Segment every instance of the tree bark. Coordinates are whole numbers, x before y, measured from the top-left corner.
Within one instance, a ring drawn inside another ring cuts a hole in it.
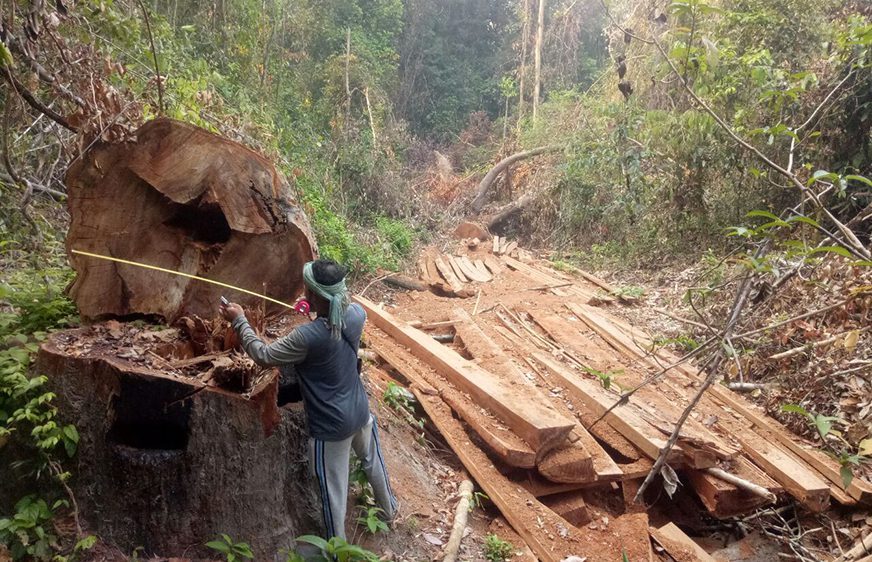
[[[460,499],[456,507],[454,521],[448,542],[445,548],[443,562],[455,562],[466,525],[471,505],[471,501],[473,490],[473,485],[470,480],[466,479],[461,482],[459,489],[459,493]]]
[[[523,7],[522,49],[519,76],[519,94],[518,117],[518,127],[519,127],[524,114],[525,86],[526,63],[529,39],[529,0],[524,0]]]
[[[502,226],[506,223],[507,220],[519,213],[528,207],[535,199],[539,195],[539,191],[531,191],[498,209],[496,214],[487,222],[487,227],[489,231],[499,234]]]
[[[471,205],[474,212],[479,212],[486,203],[489,197],[489,191],[495,180],[501,172],[514,163],[544,153],[560,150],[564,147],[555,145],[549,145],[514,154],[505,158],[496,164],[485,176],[478,185],[475,196]]]
[[[167,119],[157,119],[139,128],[133,141],[117,144],[98,143],[71,166],[66,177],[71,222],[65,246],[77,276],[69,291],[84,318],[117,317],[139,314],[160,316],[170,323],[184,315],[213,316],[221,294],[246,306],[260,305],[259,299],[204,283],[122,264],[97,262],[92,258],[69,253],[73,249],[140,262],[217,280],[292,303],[303,289],[301,265],[314,257],[315,245],[307,219],[292,197],[288,184],[263,157],[245,147],[194,126]],[[268,305],[267,311],[279,310]]]
[[[532,117],[534,122],[536,121],[541,89],[541,54],[543,39],[544,28],[545,0],[538,0],[538,8],[537,31],[534,54],[534,85]]]
[[[292,546],[293,536],[319,531],[318,515],[320,506],[306,468],[307,432],[301,405],[277,408],[277,375],[266,376],[246,395],[204,385],[195,375],[189,378],[117,356],[118,348],[106,344],[100,325],[55,333],[40,348],[35,371],[47,376],[61,419],[75,423],[80,437],[70,486],[88,529],[128,553],[139,547],[166,557],[214,558],[204,543],[227,531],[251,544],[257,560],[271,560],[278,551]]]

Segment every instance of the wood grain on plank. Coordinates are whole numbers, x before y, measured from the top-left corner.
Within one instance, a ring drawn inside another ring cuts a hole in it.
[[[559,414],[546,402],[534,400],[521,391],[470,361],[466,360],[455,351],[437,342],[423,332],[407,325],[364,297],[355,297],[356,301],[364,307],[371,322],[401,344],[409,348],[414,355],[432,367],[461,390],[466,392],[510,427],[536,451],[550,449],[563,441],[577,423]]]

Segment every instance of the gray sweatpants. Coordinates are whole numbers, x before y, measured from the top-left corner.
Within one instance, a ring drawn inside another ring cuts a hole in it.
[[[319,487],[327,539],[336,536],[346,539],[345,522],[349,477],[350,451],[353,449],[363,468],[372,487],[375,500],[389,521],[394,518],[397,506],[395,498],[391,490],[387,471],[380,448],[376,418],[371,413],[368,423],[351,436],[341,441],[326,441],[310,438],[309,443],[309,461]]]

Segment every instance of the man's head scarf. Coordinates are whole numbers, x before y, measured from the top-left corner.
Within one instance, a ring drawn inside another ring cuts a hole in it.
[[[339,340],[341,336],[341,332],[344,327],[344,318],[349,302],[347,289],[344,278],[332,285],[325,285],[320,283],[315,279],[313,271],[313,262],[309,262],[304,265],[303,272],[303,279],[307,287],[329,302],[329,312],[327,320],[333,339]]]

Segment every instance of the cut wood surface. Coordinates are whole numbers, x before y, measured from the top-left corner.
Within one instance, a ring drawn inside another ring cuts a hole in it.
[[[715,559],[673,523],[669,523],[657,529],[651,528],[651,535],[666,551],[677,562],[715,562]]]
[[[698,467],[713,466],[712,455],[724,461],[738,457],[739,449],[736,445],[721,438],[707,429],[702,423],[689,418],[682,427],[679,440],[694,461],[693,465]],[[662,389],[652,385],[640,389],[629,401],[637,410],[640,417],[666,436],[670,436],[676,422],[681,415],[681,410],[668,395],[664,397]],[[574,328],[573,323],[555,314],[546,314],[530,308],[526,313],[561,346],[575,357],[580,357],[585,346],[591,343]],[[618,374],[619,382],[628,386],[637,386],[647,377],[647,372],[640,372],[629,367]],[[603,366],[593,365],[595,369],[605,370]]]
[[[710,514],[718,518],[727,518],[750,512],[757,508],[767,504],[769,500],[748,492],[705,471],[688,471],[688,478],[694,490]],[[741,456],[730,470],[738,476],[763,487],[771,493],[778,494],[783,492],[783,488],[757,467]]]
[[[578,425],[572,431],[569,437],[569,441],[542,458],[538,467],[541,473],[553,481],[562,482],[586,482],[596,480],[604,481],[618,479],[623,473],[604,449],[582,426]],[[530,395],[542,400],[549,400],[533,383],[529,381],[509,358],[509,354],[502,348],[462,309],[454,310],[454,316],[459,322],[455,325],[457,333],[463,341],[467,350],[479,363],[488,365],[491,371],[507,376],[509,381],[529,386]],[[576,415],[559,399],[551,401],[552,406],[561,414],[572,420]]]
[[[265,292],[279,301],[291,303],[303,290],[302,265],[313,258],[315,245],[308,222],[286,181],[265,158],[246,147],[195,126],[161,117],[145,124],[126,143],[96,143],[70,166],[65,179],[71,221],[66,240],[67,253],[73,249],[139,262],[227,283],[252,291]],[[84,318],[141,314],[162,316],[169,324],[184,315],[213,316],[220,294],[247,307],[263,305],[259,298],[188,278],[74,254],[68,259],[77,274],[69,293]],[[278,304],[266,304],[268,313],[285,310]],[[282,256],[265,262],[263,256]]]
[[[581,491],[571,491],[544,497],[541,501],[560,516],[569,522],[578,527],[584,526],[591,522],[591,517]]]
[[[502,241],[502,237],[498,236],[499,235],[494,235],[492,242],[492,253],[496,255],[497,254],[499,254],[501,247]]]
[[[493,418],[482,412],[480,407],[460,392],[436,379],[435,373],[429,374],[426,367],[418,365],[418,360],[407,351],[397,350],[383,338],[375,334],[370,329],[369,342],[378,355],[404,378],[411,383],[423,388],[433,388],[443,399],[470,427],[501,460],[510,466],[522,468],[534,468],[536,464],[536,454],[528,444]]]
[[[438,343],[425,333],[410,327],[364,297],[355,297],[356,301],[364,307],[371,322],[401,344],[407,346],[413,354],[430,365],[460,389],[468,393],[483,406],[489,409],[537,451],[550,449],[563,441],[576,424],[553,410],[546,402],[531,399],[528,395],[461,356],[453,350]]]
[[[541,285],[560,285],[562,280],[537,269],[530,265],[526,264],[507,255],[502,255],[501,259],[507,266]],[[590,302],[604,299],[597,297],[593,291],[575,285],[564,290],[556,289],[551,290],[556,294],[571,294],[576,295],[581,298],[584,302]]]
[[[490,282],[492,278],[489,273],[485,272],[484,273],[480,272],[473,262],[466,256],[460,256],[456,258],[467,277],[474,281],[482,283]]]
[[[489,282],[493,280],[493,276],[486,266],[485,262],[481,259],[477,259],[473,261],[473,264],[480,274]]]
[[[434,258],[434,263],[438,271],[448,284],[453,293],[458,296],[469,296],[470,292],[464,288],[462,283],[455,274],[452,267],[445,262],[439,255]]]
[[[550,481],[561,483],[584,483],[597,481],[597,477],[593,467],[593,460],[590,453],[579,440],[576,435],[574,441],[570,439],[544,454],[537,462],[537,470]]]
[[[532,495],[508,480],[497,470],[482,451],[466,438],[460,423],[451,416],[450,410],[438,396],[429,396],[412,388],[421,405],[467,470],[541,562],[559,562],[569,556],[587,557],[588,562],[613,562],[620,559],[622,550],[626,551],[632,561],[646,560],[650,545],[647,536],[639,536],[638,530],[643,523],[647,526],[647,516],[643,514],[620,517],[611,522],[607,529],[592,531],[586,529],[578,529],[556,514]]]
[[[631,462],[639,460],[642,455],[641,451],[622,435],[607,423],[597,424],[592,428],[588,430],[592,436],[607,444],[614,452],[618,458],[625,462]],[[558,381],[551,381],[547,372],[545,372],[530,360],[531,355],[538,350],[535,346],[517,336],[503,326],[493,326],[492,330],[502,337],[513,346],[516,352],[523,354],[525,362],[542,378],[544,383],[554,386]],[[571,396],[567,396],[563,398],[571,405],[575,416],[585,428],[590,428],[598,417],[581,401]],[[595,469],[601,474],[600,470],[595,459]]]
[[[808,508],[813,511],[820,511],[828,504],[830,487],[819,473],[791,451],[801,447],[792,439],[787,440],[790,445],[779,439],[767,438],[759,434],[752,428],[755,422],[749,419],[750,408],[743,406],[741,398],[722,387],[713,385],[708,396],[704,397],[703,404],[708,404],[706,397],[714,397],[715,402],[722,397],[732,411],[736,412],[736,416],[722,415],[713,427],[721,429],[739,442],[748,457]],[[568,308],[619,351],[644,360],[652,360],[643,352],[644,339],[633,340],[598,311],[589,306],[567,303]],[[770,425],[767,419],[758,418],[759,422]],[[717,410],[725,412],[722,404]],[[659,365],[654,361],[652,368]],[[699,381],[699,377],[694,377],[694,381]]]
[[[466,275],[457,258],[446,254],[445,258],[458,280],[462,283],[469,283],[470,279]]]
[[[599,383],[583,379],[581,374],[571,371],[569,367],[560,364],[541,353],[533,353],[534,359],[545,367],[552,376],[556,377],[567,391],[583,403],[598,416],[603,414],[620,396],[605,390]],[[665,439],[634,412],[632,406],[621,405],[607,415],[605,421],[651,458],[658,458],[661,449],[665,446]],[[675,446],[670,454],[670,462],[688,462],[685,452],[680,446]]]

